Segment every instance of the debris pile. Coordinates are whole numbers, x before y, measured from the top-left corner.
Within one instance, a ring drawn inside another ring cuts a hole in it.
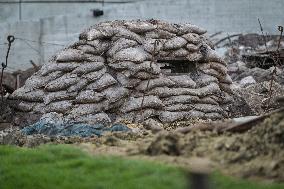
[[[81,120],[82,123],[87,123],[108,125],[118,120],[127,120],[133,122],[142,122],[148,119],[153,118],[163,123],[195,118],[208,119],[219,119],[227,116],[227,112],[220,106],[230,102],[232,92],[230,86],[232,81],[227,72],[227,64],[214,51],[211,43],[205,36],[206,31],[192,24],[173,24],[157,20],[151,20],[145,21],[137,20],[135,21],[116,21],[100,23],[88,29],[80,34],[79,41],[60,52],[31,77],[26,82],[24,86],[13,93],[9,98],[20,101],[16,109],[23,112],[45,114],[51,112],[63,113],[67,119]]]

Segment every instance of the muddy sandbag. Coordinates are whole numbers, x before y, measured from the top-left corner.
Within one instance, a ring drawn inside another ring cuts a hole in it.
[[[186,45],[187,43],[187,42],[184,38],[180,37],[175,37],[173,38],[172,38],[166,41],[168,42],[165,42],[164,47],[165,51],[166,50],[178,49]]]
[[[208,97],[200,98],[201,99],[197,102],[204,104],[205,104],[219,105],[219,103],[213,98],[209,96]]]
[[[189,53],[186,57],[187,60],[191,62],[198,62],[202,60],[203,59],[204,59],[203,55],[199,52],[192,52],[194,53]]]
[[[39,89],[35,90],[31,90],[27,89],[25,86],[18,89],[12,94],[8,97],[11,99],[14,99],[26,101],[33,102],[43,102],[43,98],[45,94],[43,90]]]
[[[132,78],[130,78],[121,73],[117,73],[117,80],[123,87],[130,88],[136,87],[141,81],[140,79]]]
[[[199,47],[196,45],[189,43],[186,45],[186,49],[190,52],[195,52],[199,50]]]
[[[151,38],[149,39],[160,39],[158,40],[165,39],[169,39],[175,37],[176,35],[165,30],[160,29],[156,29],[153,31],[145,33],[145,38],[147,39]]]
[[[131,48],[133,47],[129,48],[123,49],[122,50],[116,53],[113,57],[114,60],[117,61],[127,61],[138,62],[142,62],[148,60],[152,59],[151,58],[150,54],[147,53],[140,47]]]
[[[133,98],[135,97],[130,97],[128,101],[122,106],[120,110],[124,113],[138,110],[146,108],[157,109],[159,109],[163,107],[164,106],[162,102],[158,97],[150,95],[151,96],[144,96],[144,100],[142,105],[142,101],[143,97]]]
[[[23,112],[28,112],[32,111],[35,106],[39,104],[35,102],[30,102],[25,101],[21,102],[14,108]]]
[[[191,104],[175,104],[167,106],[165,108],[166,111],[174,112],[183,111],[188,111],[194,109],[193,105]]]
[[[72,71],[72,73],[81,75],[84,74],[89,73],[95,71],[97,71],[103,68],[104,67],[104,63],[100,62],[85,62],[87,63],[82,63],[82,64]]]
[[[101,77],[101,78],[94,82],[88,85],[86,88],[92,90],[100,91],[108,87],[117,83],[116,79],[113,78],[110,74],[106,73]]]
[[[171,57],[185,57],[189,55],[189,52],[184,48],[179,48],[181,49],[174,50],[168,55]]]
[[[92,125],[99,124],[104,124],[102,125],[107,126],[111,123],[111,119],[109,117],[105,112],[101,112],[101,113],[86,115],[79,115],[81,116],[71,115],[67,116],[68,123],[83,123]]]
[[[159,87],[155,88],[151,90],[146,94],[150,95],[154,95],[160,97],[166,97],[182,95],[191,95],[195,96],[202,97],[215,94],[219,94],[221,91],[217,83],[212,83],[208,85],[198,89],[181,88],[177,88]]]
[[[45,76],[53,72],[58,71],[66,72],[70,72],[79,66],[79,65],[75,63],[76,64],[72,63],[58,63],[50,62],[46,64],[42,66],[42,67],[39,72],[40,75]]]
[[[71,93],[74,92],[78,92],[85,88],[88,84],[89,83],[87,79],[81,78],[80,79],[75,85],[70,86],[67,90],[67,92]]]
[[[118,28],[110,26],[105,25],[103,26],[97,26],[96,28],[92,28],[88,31],[84,32],[81,34],[80,33],[80,38],[83,39],[87,39],[85,40],[91,41],[97,39],[104,39],[113,37],[118,31]]]
[[[75,105],[73,109],[70,112],[70,114],[77,115],[84,115],[97,113],[102,112],[106,110],[108,110],[108,105],[109,105],[108,101],[105,100],[98,103],[81,104],[79,104]]]
[[[218,113],[222,115],[225,115],[225,113],[223,109],[219,106],[218,105],[202,104],[194,104],[193,107],[194,105],[194,109],[205,113]]]
[[[159,51],[163,50],[164,44],[167,40],[159,39],[160,40],[154,39],[149,39],[145,40],[145,41],[143,45],[144,50],[151,54],[155,51],[155,53],[159,52]]]
[[[107,55],[113,57],[115,54],[123,49],[129,48],[138,45],[138,43],[136,41],[128,39],[122,38],[121,38],[117,39],[117,40],[113,42],[111,46],[107,52]]]
[[[102,92],[102,93],[109,102],[112,103],[116,102],[123,98],[126,98],[129,94],[129,90],[123,87],[119,87],[115,86],[117,87],[110,87],[108,88],[103,91]]]
[[[83,90],[85,91],[81,91],[76,98],[75,102],[78,103],[83,103],[85,104],[90,103],[94,103],[102,101],[104,98],[104,94],[96,92],[92,90]]]
[[[187,23],[183,24],[181,24],[179,28],[179,34],[192,33],[199,34],[197,35],[202,35],[206,33],[207,31],[204,29],[193,24]]]
[[[43,99],[44,100],[44,104],[49,104],[50,102],[57,101],[68,100],[75,99],[76,95],[77,97],[77,92],[74,92],[70,93],[65,90],[63,91],[51,92],[46,94]]]
[[[195,119],[197,118],[204,117],[205,114],[203,112],[192,110],[188,111],[172,112],[166,111],[162,111],[159,116],[159,119],[164,123],[170,123],[175,121],[184,120]]]
[[[71,101],[65,100],[66,101],[62,101],[52,102],[47,105],[43,104],[36,105],[34,108],[34,112],[39,113],[47,113],[51,112],[64,113],[72,109],[73,106]]]
[[[140,82],[140,83],[136,88],[136,90],[141,91],[145,91],[150,90],[157,87],[165,87],[165,86],[169,87],[174,85],[175,83],[171,80],[168,78],[164,77],[160,77],[156,79],[145,80]]]
[[[26,80],[25,85],[25,87],[31,91],[32,90],[44,87],[45,85],[51,81],[52,81],[62,76],[64,73],[60,71],[56,71],[51,73],[46,76],[39,76],[38,73],[37,73]]]
[[[86,53],[85,55],[82,51],[75,49],[68,48],[70,49],[66,49],[60,52],[56,57],[56,61],[59,62],[72,62],[74,61],[79,62],[86,61],[87,59]]]
[[[77,74],[68,73],[55,80],[50,82],[45,86],[44,90],[49,92],[58,91],[66,89],[72,85],[76,84],[80,79],[77,75]]]
[[[140,20],[136,21],[127,21],[123,24],[127,27],[126,28],[133,32],[138,33],[143,33],[151,31],[155,29],[155,26],[152,24],[146,21],[143,21]]]
[[[112,40],[116,40],[122,38],[133,40],[139,43],[139,44],[143,44],[144,40],[141,36],[124,28],[118,28],[119,31],[118,32],[112,39]]]
[[[212,83],[218,83],[218,79],[217,78],[210,75],[205,74],[203,73],[199,73],[198,78],[195,78],[195,81],[198,87],[203,87],[208,85]]]
[[[177,75],[175,76],[168,76],[169,79],[174,82],[174,87],[179,87],[194,88],[196,87],[196,83],[192,80],[190,75]]]
[[[85,43],[91,46],[95,48],[94,49],[98,52],[96,53],[101,55],[104,51],[105,52],[109,49],[110,43],[107,41],[103,39],[96,39],[98,40],[88,41]]]
[[[159,75],[155,75],[144,71],[140,71],[135,74],[131,76],[137,78],[139,79],[144,80],[159,78]]]
[[[192,44],[197,45],[201,43],[201,39],[199,35],[194,33],[188,33],[182,36],[185,40],[186,38],[186,41],[190,44]]]
[[[100,78],[106,73],[106,69],[104,66],[104,68],[98,71],[94,71],[83,75],[80,77],[86,79],[90,82],[92,82],[99,79]]]
[[[81,51],[85,54],[101,55],[104,51],[99,48],[98,49],[90,45],[84,44],[86,45],[81,45],[76,48]]]
[[[186,104],[188,103],[193,104],[199,101],[199,97],[198,96],[186,95],[181,95],[177,96],[171,96],[163,99],[163,104],[167,106],[169,105],[176,104]]]

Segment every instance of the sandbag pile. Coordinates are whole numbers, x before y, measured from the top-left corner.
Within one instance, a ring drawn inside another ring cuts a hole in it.
[[[85,122],[109,123],[119,119],[125,119],[135,122],[141,122],[150,118],[155,118],[164,123],[193,118],[209,119],[218,119],[226,117],[227,113],[220,106],[229,102],[231,78],[227,75],[227,65],[221,58],[217,56],[209,40],[204,35],[206,31],[192,24],[173,24],[157,20],[150,20],[144,21],[137,20],[133,21],[120,21],[104,22],[96,25],[81,33],[78,42],[63,50],[56,55],[36,73],[26,81],[25,85],[13,93],[10,98],[20,100],[17,109],[24,112],[45,113],[53,112],[62,113],[67,117]],[[161,59],[182,59],[193,65],[195,69],[188,73],[165,73],[157,61]]]

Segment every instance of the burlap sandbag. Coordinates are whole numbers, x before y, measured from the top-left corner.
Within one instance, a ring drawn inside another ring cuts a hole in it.
[[[80,79],[76,84],[75,84],[71,86],[67,89],[67,92],[71,93],[74,92],[78,92],[85,88],[88,84],[89,83],[87,79],[81,78]]]
[[[128,30],[129,29],[131,31],[139,34],[151,31],[155,29],[155,26],[152,24],[146,21],[143,21],[139,20],[134,22],[132,21],[126,21],[124,24]]]
[[[99,79],[100,78],[106,73],[106,69],[104,66],[104,68],[98,71],[94,71],[83,75],[80,77],[86,79],[90,82],[92,82]]]
[[[137,86],[141,81],[140,79],[132,78],[130,78],[121,73],[117,73],[117,79],[120,84],[124,87],[129,88],[133,88]]]
[[[178,49],[181,48],[187,44],[187,42],[184,38],[180,37],[175,37],[173,38],[172,38],[166,41],[168,42],[165,42],[164,47],[165,51],[166,50]]]
[[[14,99],[26,101],[33,102],[43,102],[43,98],[45,94],[43,90],[39,89],[35,90],[30,90],[23,86],[15,91],[14,93],[9,96],[10,99]]]
[[[72,103],[73,102],[67,101],[56,101],[58,102],[54,102],[47,104],[49,105],[42,104],[36,105],[34,108],[34,112],[39,113],[45,113],[54,112],[61,113],[65,113],[70,110],[71,110],[73,106]]]
[[[199,97],[198,96],[188,95],[181,95],[177,96],[171,96],[163,99],[163,104],[167,106],[169,105],[176,104],[186,104],[188,103],[193,104],[199,101]]]
[[[172,38],[176,36],[176,34],[171,33],[165,30],[160,29],[156,29],[153,31],[145,33],[145,38],[148,39],[160,39],[158,40],[164,39],[168,39]]]
[[[48,62],[48,63],[43,65],[41,69],[39,70],[39,74],[43,76],[46,76],[53,72],[57,71],[68,72],[69,72],[73,70],[79,66],[79,65],[72,63],[60,63]]]
[[[128,39],[122,38],[120,38],[118,39],[112,43],[108,51],[107,50],[107,55],[113,57],[115,54],[123,49],[133,47],[138,45],[138,43],[136,41]]]
[[[80,64],[77,68],[72,71],[72,73],[82,75],[82,74],[86,74],[94,71],[97,71],[103,68],[104,67],[104,63],[100,62],[88,62]]]
[[[109,105],[108,101],[105,100],[98,103],[81,104],[77,104],[70,112],[70,114],[77,115],[82,115],[93,114],[105,111],[106,110],[108,110],[108,105]]]
[[[181,111],[177,112],[161,111],[160,116],[159,114],[159,119],[164,123],[169,123],[180,120],[187,120],[192,119],[199,118],[204,116],[204,113],[202,112],[197,111],[193,110],[189,110],[191,111]]]
[[[122,50],[117,52],[113,57],[114,60],[117,61],[124,61],[141,62],[152,59],[151,58],[151,55],[147,53],[143,50],[144,49],[140,47],[136,47],[134,48],[130,48],[122,49]]]
[[[129,90],[123,87],[113,86],[115,87],[110,87],[106,89],[103,91],[102,92],[102,93],[109,102],[112,103],[116,102],[123,98],[126,98],[129,94]]]
[[[56,60],[58,62],[71,62],[75,61],[79,62],[86,61],[88,57],[88,56],[81,51],[76,49],[74,49],[68,48],[70,49],[66,49],[62,51],[57,55]]]
[[[196,83],[192,80],[190,75],[178,75],[174,76],[170,76],[166,77],[168,78],[172,81],[174,82],[174,87],[178,88],[179,87],[194,88],[196,87]]]
[[[165,86],[169,87],[174,85],[175,83],[173,81],[166,77],[160,77],[156,79],[145,80],[140,82],[140,83],[136,88],[136,90],[141,91],[147,91],[152,89],[156,87],[165,87]]]

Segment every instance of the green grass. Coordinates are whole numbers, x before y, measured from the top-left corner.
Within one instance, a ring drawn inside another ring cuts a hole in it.
[[[58,189],[56,188],[64,189],[82,189],[86,188],[90,189],[113,188],[117,189],[134,188],[160,189],[164,188],[185,189],[186,185],[185,173],[180,169],[156,163],[151,163],[146,161],[132,160],[115,157],[106,157],[100,156],[96,157],[92,157],[80,151],[79,149],[65,145],[46,145],[33,149],[6,146],[0,146],[0,189]],[[270,185],[266,185],[225,177],[219,174],[214,174],[212,178],[215,188],[222,189],[234,189],[238,188],[245,189],[257,189],[255,188],[266,189],[270,188],[273,189],[284,188],[284,185],[276,184]]]

